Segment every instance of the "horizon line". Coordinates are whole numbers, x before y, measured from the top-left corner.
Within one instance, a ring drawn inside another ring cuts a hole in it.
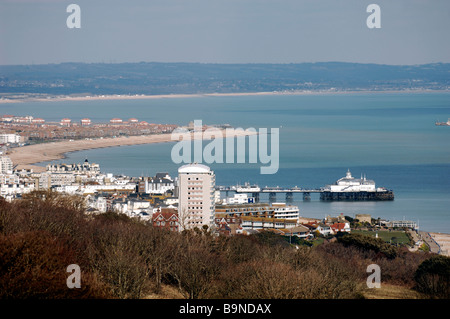
[[[450,64],[450,62],[433,62],[410,64],[389,64],[385,63],[365,62],[357,62],[339,61],[332,60],[328,61],[302,62],[189,62],[185,61],[171,62],[151,61],[119,62],[78,62],[74,61],[60,62],[36,63],[20,64],[0,64],[0,67],[27,66],[55,65],[72,64],[106,64],[110,65],[129,64],[189,64],[212,65],[289,65],[312,64],[330,64],[334,63],[345,64],[373,65],[394,66],[416,66],[433,65]]]

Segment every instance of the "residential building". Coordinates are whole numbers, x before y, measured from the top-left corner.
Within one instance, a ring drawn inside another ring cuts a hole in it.
[[[164,194],[168,192],[173,192],[175,188],[175,182],[168,173],[157,173],[156,176],[150,178],[148,177],[142,177],[139,182],[138,189],[139,193],[154,194]]]
[[[46,171],[52,173],[64,173],[83,174],[89,176],[95,176],[100,174],[100,165],[95,163],[89,163],[88,158],[82,164],[78,163],[79,164],[48,164],[46,167]]]
[[[0,156],[0,173],[3,174],[12,174],[13,168],[13,163],[9,156]]]
[[[299,216],[299,211],[298,206],[288,205],[284,203],[272,203],[272,205],[265,203],[249,203],[245,204],[224,204],[216,205],[216,213],[225,213],[230,215],[239,216],[248,216],[270,218],[286,219],[293,220],[297,223]]]
[[[13,144],[17,144],[23,142],[23,137],[17,134],[8,134],[4,133],[6,134],[0,134],[0,144],[6,144],[10,143]]]
[[[349,232],[351,231],[350,224],[349,222],[344,222],[346,223],[340,222],[342,223],[335,223],[331,225],[330,226],[331,232],[332,234],[336,234],[339,232]]]
[[[271,218],[256,217],[248,216],[239,217],[242,221],[241,226],[243,230],[250,229],[288,229],[293,228],[297,226],[297,222],[294,220]]]
[[[63,126],[70,126],[71,124],[71,119],[67,118],[63,118],[62,120],[61,118],[60,125]]]
[[[179,196],[179,215],[181,228],[191,229],[196,227],[201,228],[204,224],[211,228],[214,224],[215,204],[215,177],[214,173],[208,166],[201,164],[194,163],[181,166],[178,170]]]
[[[242,221],[241,218],[233,216],[226,214],[215,214],[215,228],[217,233],[221,235],[228,236],[237,234],[238,232],[243,230],[242,229],[241,225]]]
[[[88,118],[82,118],[84,119],[80,119],[82,120],[80,121],[82,126],[88,126],[92,124],[91,120]]]
[[[287,229],[280,229],[277,231],[281,232],[281,235],[288,236],[296,236],[300,238],[306,238],[311,237],[313,236],[309,228],[302,225],[300,225]]]
[[[111,124],[122,124],[123,122],[123,120],[119,118],[112,118],[110,121]]]
[[[331,234],[332,232],[331,227],[329,225],[323,224],[319,224],[316,229],[318,232],[324,236],[327,236]]]
[[[179,231],[179,220],[178,213],[177,209],[171,208],[158,208],[158,210],[157,211],[153,213],[152,218],[153,227],[170,230],[171,231]]]

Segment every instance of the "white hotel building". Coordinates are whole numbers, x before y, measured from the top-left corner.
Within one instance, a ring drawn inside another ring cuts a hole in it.
[[[178,209],[180,221],[180,229],[192,229],[196,227],[201,228],[204,224],[211,228],[214,224],[215,204],[215,176],[213,171],[206,165],[194,163],[182,166],[178,169],[179,179],[179,204]]]

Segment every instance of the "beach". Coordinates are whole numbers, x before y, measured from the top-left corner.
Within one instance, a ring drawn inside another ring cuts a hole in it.
[[[45,171],[45,167],[34,165],[37,163],[58,160],[65,158],[66,153],[98,148],[115,147],[133,145],[158,143],[173,142],[183,139],[195,139],[194,133],[175,134],[173,138],[171,133],[165,133],[163,134],[158,134],[134,136],[110,138],[100,138],[94,139],[72,140],[43,143],[14,148],[9,150],[8,156],[17,167],[16,169],[33,169],[34,172],[40,172]],[[217,129],[217,137],[225,138],[252,135],[258,133],[250,131],[240,130],[233,131],[232,136],[227,136],[225,129]],[[206,136],[202,135],[203,139],[211,139]]]
[[[439,93],[448,92],[448,90],[407,89],[403,90],[383,90],[379,91],[373,90],[304,90],[255,92],[213,93],[183,94],[164,94],[152,95],[142,94],[128,95],[126,94],[122,95],[118,94],[108,95],[85,95],[81,96],[71,95],[50,95],[26,96],[12,99],[4,97],[0,97],[0,104],[28,102],[50,102],[73,101],[87,101],[110,100],[130,100],[153,99],[184,98],[213,97],[227,97],[252,96],[297,95],[321,95],[354,94],[368,94],[403,93],[407,94],[416,93]]]
[[[97,95],[73,96],[69,95],[59,96],[26,97],[14,98],[16,99],[4,98],[0,98],[0,104],[30,102],[50,102],[73,101],[87,101],[110,100],[129,100],[152,99],[182,98],[194,98],[211,96],[209,97],[238,96],[282,95],[293,94],[312,94],[312,91],[302,91],[300,92],[257,92],[235,93],[216,93],[194,94],[176,94],[154,95],[139,94],[133,95]]]
[[[441,254],[446,256],[450,256],[450,234],[438,233],[432,232],[434,233],[430,233],[431,236],[440,247],[440,252]]]

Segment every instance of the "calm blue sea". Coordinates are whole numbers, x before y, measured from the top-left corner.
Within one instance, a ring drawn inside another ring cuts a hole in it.
[[[388,219],[406,219],[418,222],[422,230],[450,233],[450,127],[440,127],[433,125],[437,121],[446,121],[450,116],[450,93],[374,93],[370,94],[301,95],[249,96],[227,96],[134,100],[33,102],[0,105],[0,114],[30,115],[52,121],[67,117],[75,121],[88,116],[93,122],[105,122],[114,116],[126,119],[133,117],[153,123],[169,123],[185,125],[194,120],[201,120],[206,124],[220,124],[227,123],[235,127],[251,128],[280,128],[280,170],[274,175],[261,175],[259,169],[262,164],[210,164],[216,175],[216,184],[227,185],[248,182],[266,186],[292,186],[317,188],[336,181],[350,169],[354,176],[359,177],[364,174],[380,186],[395,190],[395,200],[391,202],[320,202],[314,194],[310,202],[303,202],[300,194],[294,196],[294,203],[300,207],[302,216],[322,218],[327,215],[345,214],[351,216],[360,213]],[[132,176],[153,175],[157,172],[168,172],[175,177],[179,165],[172,162],[170,154],[174,143],[131,146],[83,151],[69,154],[65,162],[81,162],[86,158],[101,165],[102,171]],[[284,195],[279,195],[277,201],[285,201]],[[263,196],[260,200],[269,200]]]

